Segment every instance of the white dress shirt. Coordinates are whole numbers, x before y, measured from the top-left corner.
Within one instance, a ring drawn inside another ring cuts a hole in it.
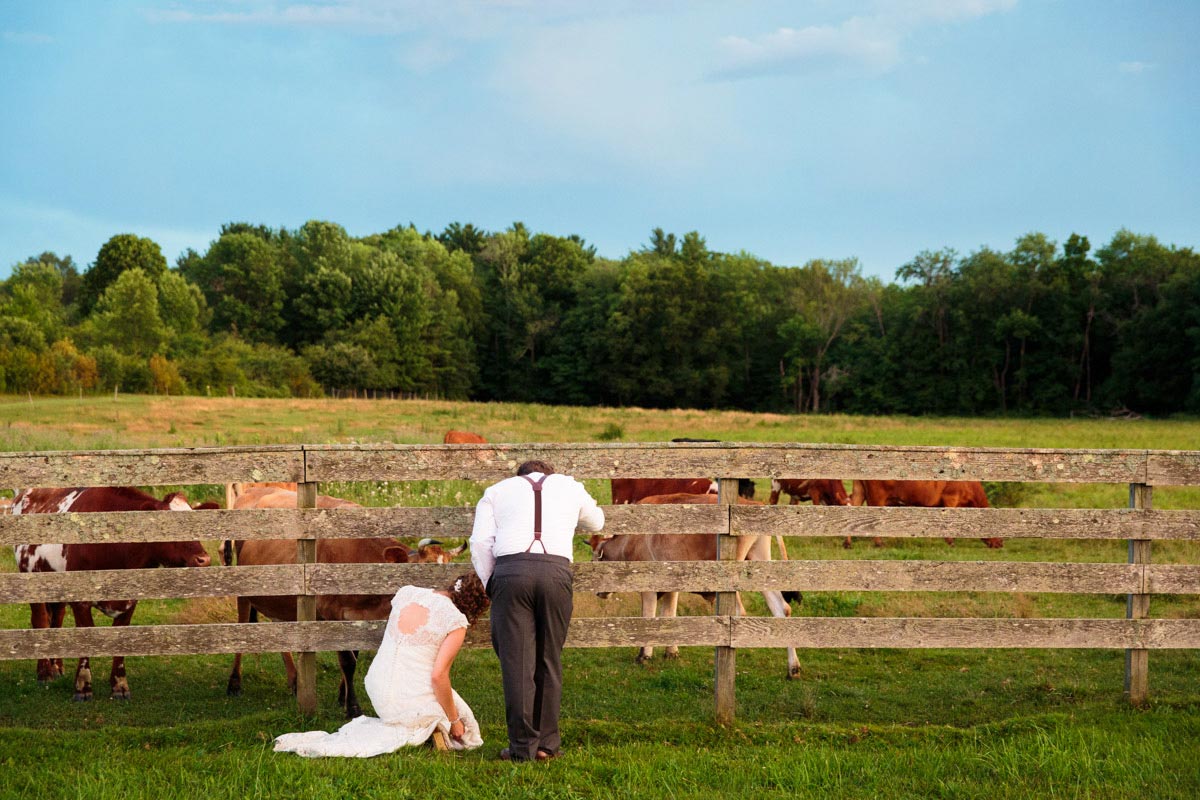
[[[541,545],[534,544],[534,520],[535,504],[533,486],[522,476],[510,477],[489,487],[477,505],[473,529],[469,544],[473,566],[485,586],[493,571],[495,559],[500,556],[526,552],[539,553],[545,552],[572,560],[573,538],[577,527],[589,531],[599,531],[604,525],[604,513],[581,483],[570,476],[554,473],[545,478],[542,493],[542,530]],[[527,476],[536,482],[543,475],[536,472]]]

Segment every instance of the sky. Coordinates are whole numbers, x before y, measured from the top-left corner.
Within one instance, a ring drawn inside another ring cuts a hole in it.
[[[1200,2],[1093,0],[712,0],[308,0],[134,0],[130,1],[0,0],[0,278],[28,257],[50,249],[86,269],[109,236],[130,232],[156,240],[170,263],[189,247],[203,253],[225,222],[244,221],[294,229],[311,219],[333,220],[357,237],[407,224],[438,233],[453,221],[499,231],[520,220],[532,231],[584,237],[603,256],[616,259],[645,246],[653,228],[702,234],[712,251],[749,253],[785,267],[823,259],[858,258],[863,274],[891,280],[921,250],[1008,250],[1022,234],[1038,231],[1061,243],[1074,231],[1100,247],[1123,227],[1184,248],[1200,246]]]

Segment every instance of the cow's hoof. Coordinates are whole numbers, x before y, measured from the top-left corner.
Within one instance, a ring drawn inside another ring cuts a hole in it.
[[[128,689],[121,691],[114,690],[111,695],[111,699],[116,700],[127,701],[131,699],[131,695]]]
[[[226,695],[232,697],[238,697],[242,696],[242,687],[239,685],[235,686],[231,684],[227,686]]]
[[[635,663],[642,665],[649,663],[652,658],[643,654],[639,654],[635,659]]]
[[[678,652],[669,652],[669,651],[664,654],[664,658],[668,660],[678,660],[680,656]]]
[[[349,721],[363,715],[363,713],[360,706],[355,705],[347,709],[346,713],[346,717]]]
[[[89,691],[84,692],[76,691],[73,697],[73,702],[87,702],[93,700],[93,693]]]
[[[789,680],[798,680],[800,677],[800,668],[788,670],[787,679]]]

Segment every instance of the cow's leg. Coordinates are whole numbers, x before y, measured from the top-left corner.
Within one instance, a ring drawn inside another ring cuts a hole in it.
[[[677,609],[679,596],[679,592],[666,592],[661,594],[659,605],[659,618],[675,618],[677,615]],[[664,657],[670,659],[678,659],[679,655],[679,649],[677,645],[669,645],[664,650]]]
[[[642,618],[647,619],[652,619],[657,616],[658,596],[658,592],[641,592],[642,612]],[[652,658],[653,652],[653,646],[643,646],[640,650],[636,660],[638,664],[647,662]]]
[[[362,715],[362,711],[357,700],[354,688],[354,679],[358,657],[358,651],[339,651],[338,655],[342,676],[342,682],[340,686],[338,695],[339,703],[344,705],[347,719],[352,719]]]
[[[63,624],[67,608],[66,603],[51,603],[46,605],[49,609],[50,621],[50,627],[53,629],[61,629]],[[64,675],[64,660],[60,658],[50,659],[51,670],[50,668],[51,679],[55,679]]]
[[[92,677],[90,667],[90,659],[85,656],[79,658],[75,679],[75,691],[73,701],[89,701],[93,698],[92,683]],[[76,628],[89,628],[93,627],[92,613],[90,604],[85,602],[81,603],[70,603]]]
[[[231,672],[227,684],[227,696],[240,696],[242,692],[242,653],[238,652],[235,656]],[[251,605],[248,599],[243,597],[237,597],[237,622],[240,624],[249,622],[251,617]]]
[[[130,692],[125,669],[125,657],[120,655],[113,655],[110,677],[111,699],[130,700]],[[129,625],[137,604],[133,604],[130,608],[113,618],[112,627],[123,627]]]
[[[779,618],[791,617],[791,608],[780,592],[774,591],[764,591],[762,594],[773,616]],[[800,672],[798,658],[794,647],[786,647],[788,668],[787,677],[791,679],[797,678]]]
[[[31,603],[30,607],[31,615],[31,628],[37,630],[51,627],[51,614],[47,603]],[[56,676],[54,672],[54,659],[38,659],[36,665],[37,680],[39,684],[46,684],[52,681]],[[62,674],[61,667],[58,674]]]
[[[298,693],[298,673],[294,659],[290,652],[283,652],[281,655],[287,677],[287,685],[290,692],[294,695]]]

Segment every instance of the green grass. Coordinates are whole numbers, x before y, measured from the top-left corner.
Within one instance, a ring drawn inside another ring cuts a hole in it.
[[[1122,698],[1123,652],[1093,650],[801,650],[802,677],[787,682],[782,650],[741,650],[737,657],[737,722],[727,730],[713,725],[712,651],[685,647],[679,659],[635,666],[633,648],[567,651],[563,725],[568,756],[547,765],[511,765],[494,760],[504,738],[498,664],[490,650],[465,651],[454,667],[454,682],[481,720],[486,746],[472,753],[448,755],[417,747],[369,760],[307,760],[270,751],[270,739],[284,731],[338,727],[336,658],[319,655],[318,715],[300,718],[275,654],[247,655],[242,698],[224,696],[231,656],[132,658],[128,665],[133,701],[107,700],[108,658],[95,659],[96,701],[72,704],[69,680],[38,687],[32,661],[0,661],[0,798],[516,798],[520,797],[775,798],[1190,798],[1200,796],[1200,664],[1194,651],[1152,651],[1150,658],[1151,705],[1131,710]],[[1200,447],[1200,421],[976,420],[780,416],[724,412],[549,408],[512,404],[363,401],[290,401],[123,397],[78,399],[0,399],[0,451],[341,442],[437,442],[447,428],[473,429],[496,441],[660,441],[682,435],[740,441],[783,441],[990,446],[1187,449]],[[1046,594],[811,592],[795,613],[814,616],[1123,617],[1124,596]],[[891,540],[879,549],[862,539],[847,551],[834,539],[788,539],[789,554],[796,559],[925,559],[1124,562],[1125,543],[1010,539],[1002,551],[987,550],[979,541]],[[471,505],[483,488],[474,482],[423,482],[326,485],[323,490],[370,505]],[[988,487],[994,500],[1029,507],[1125,507],[1125,486],[1033,484]],[[142,602],[135,624],[232,620],[232,599]],[[580,595],[575,616],[635,615],[638,603],[632,594],[607,601]],[[1155,596],[1152,617],[1200,617],[1200,600],[1190,596]],[[1200,488],[1156,488],[1155,508],[1200,508]],[[1200,563],[1196,543],[1155,543],[1155,563]],[[27,627],[26,606],[0,606],[0,628]],[[221,486],[187,487],[192,499],[221,498]],[[681,613],[708,613],[703,600],[687,595]],[[11,551],[0,552],[0,572],[13,570]],[[750,613],[766,614],[761,598],[750,596]],[[605,482],[588,482],[599,498],[608,499]]]

